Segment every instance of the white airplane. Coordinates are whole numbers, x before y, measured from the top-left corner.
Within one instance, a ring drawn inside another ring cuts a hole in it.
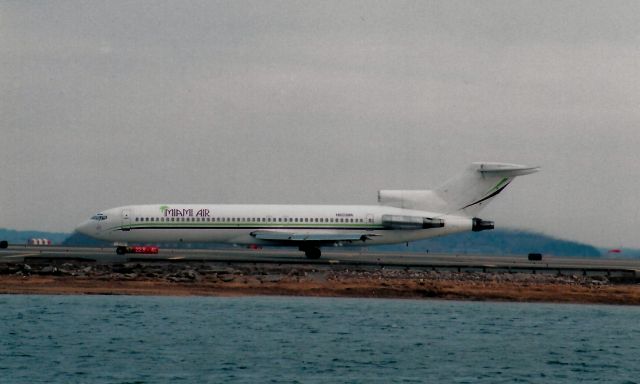
[[[477,213],[509,185],[515,177],[536,172],[540,168],[513,164],[484,162],[472,164],[461,174],[434,190],[379,190],[377,205],[243,205],[170,204],[132,205],[109,209],[95,215],[75,229],[81,233],[99,239],[113,241],[118,254],[126,253],[128,243],[187,242],[212,242],[256,245],[296,246],[309,258],[315,259],[321,256],[321,247],[346,245],[373,245],[399,243],[468,231],[480,231],[494,228],[494,223],[476,217]]]

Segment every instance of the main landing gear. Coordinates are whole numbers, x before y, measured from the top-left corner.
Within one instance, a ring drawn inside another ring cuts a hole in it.
[[[320,248],[316,247],[310,247],[306,246],[308,247],[299,247],[299,250],[304,252],[306,257],[310,259],[319,259],[321,256],[321,252]]]

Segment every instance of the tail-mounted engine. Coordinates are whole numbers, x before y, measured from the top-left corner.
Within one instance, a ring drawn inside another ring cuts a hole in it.
[[[418,229],[441,228],[445,226],[444,220],[435,218],[420,217],[412,216],[388,215],[382,215],[382,225],[387,229],[406,229],[404,230],[412,229],[416,230]]]

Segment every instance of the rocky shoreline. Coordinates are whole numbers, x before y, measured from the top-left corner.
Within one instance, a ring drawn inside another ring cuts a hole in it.
[[[440,299],[617,304],[640,305],[640,285],[630,281],[620,281],[602,276],[589,276],[545,274],[436,271],[413,268],[352,267],[339,265],[287,265],[252,263],[140,263],[105,264],[75,262],[62,264],[48,263],[12,263],[0,264],[0,294],[84,294],[237,296],[242,295],[272,295],[397,298],[436,298]]]

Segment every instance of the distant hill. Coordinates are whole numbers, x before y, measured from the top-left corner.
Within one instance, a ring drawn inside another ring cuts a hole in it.
[[[69,246],[78,246],[97,247],[101,247],[112,246],[113,242],[98,240],[85,235],[75,232],[71,234],[67,234],[67,238],[62,242],[62,245]]]
[[[419,252],[464,254],[520,255],[534,252],[549,255],[561,256],[633,258],[640,258],[640,250],[628,249],[623,249],[622,253],[608,254],[606,249],[599,249],[586,244],[554,238],[546,235],[523,231],[499,229],[475,233],[471,232],[412,242],[408,244],[400,244],[373,246],[369,247],[372,251]],[[0,240],[7,240],[11,243],[24,243],[30,238],[49,238],[56,244],[71,246],[98,246],[105,247],[112,246],[111,242],[97,240],[81,234],[54,233],[34,231],[20,231],[0,229]],[[230,244],[200,243],[164,243],[159,245],[163,248],[189,248],[210,249],[229,248]]]
[[[37,231],[22,231],[7,229],[0,229],[0,240],[5,240],[12,244],[26,244],[30,238],[45,238],[51,240],[53,244],[60,244],[64,241],[69,237],[69,233],[60,233]]]
[[[430,252],[437,253],[470,254],[513,255],[536,253],[559,256],[599,257],[603,254],[595,247],[582,243],[554,238],[546,235],[523,231],[500,229],[490,231],[462,233],[431,239],[417,241],[406,244],[385,245],[370,247],[372,249],[390,251]]]

